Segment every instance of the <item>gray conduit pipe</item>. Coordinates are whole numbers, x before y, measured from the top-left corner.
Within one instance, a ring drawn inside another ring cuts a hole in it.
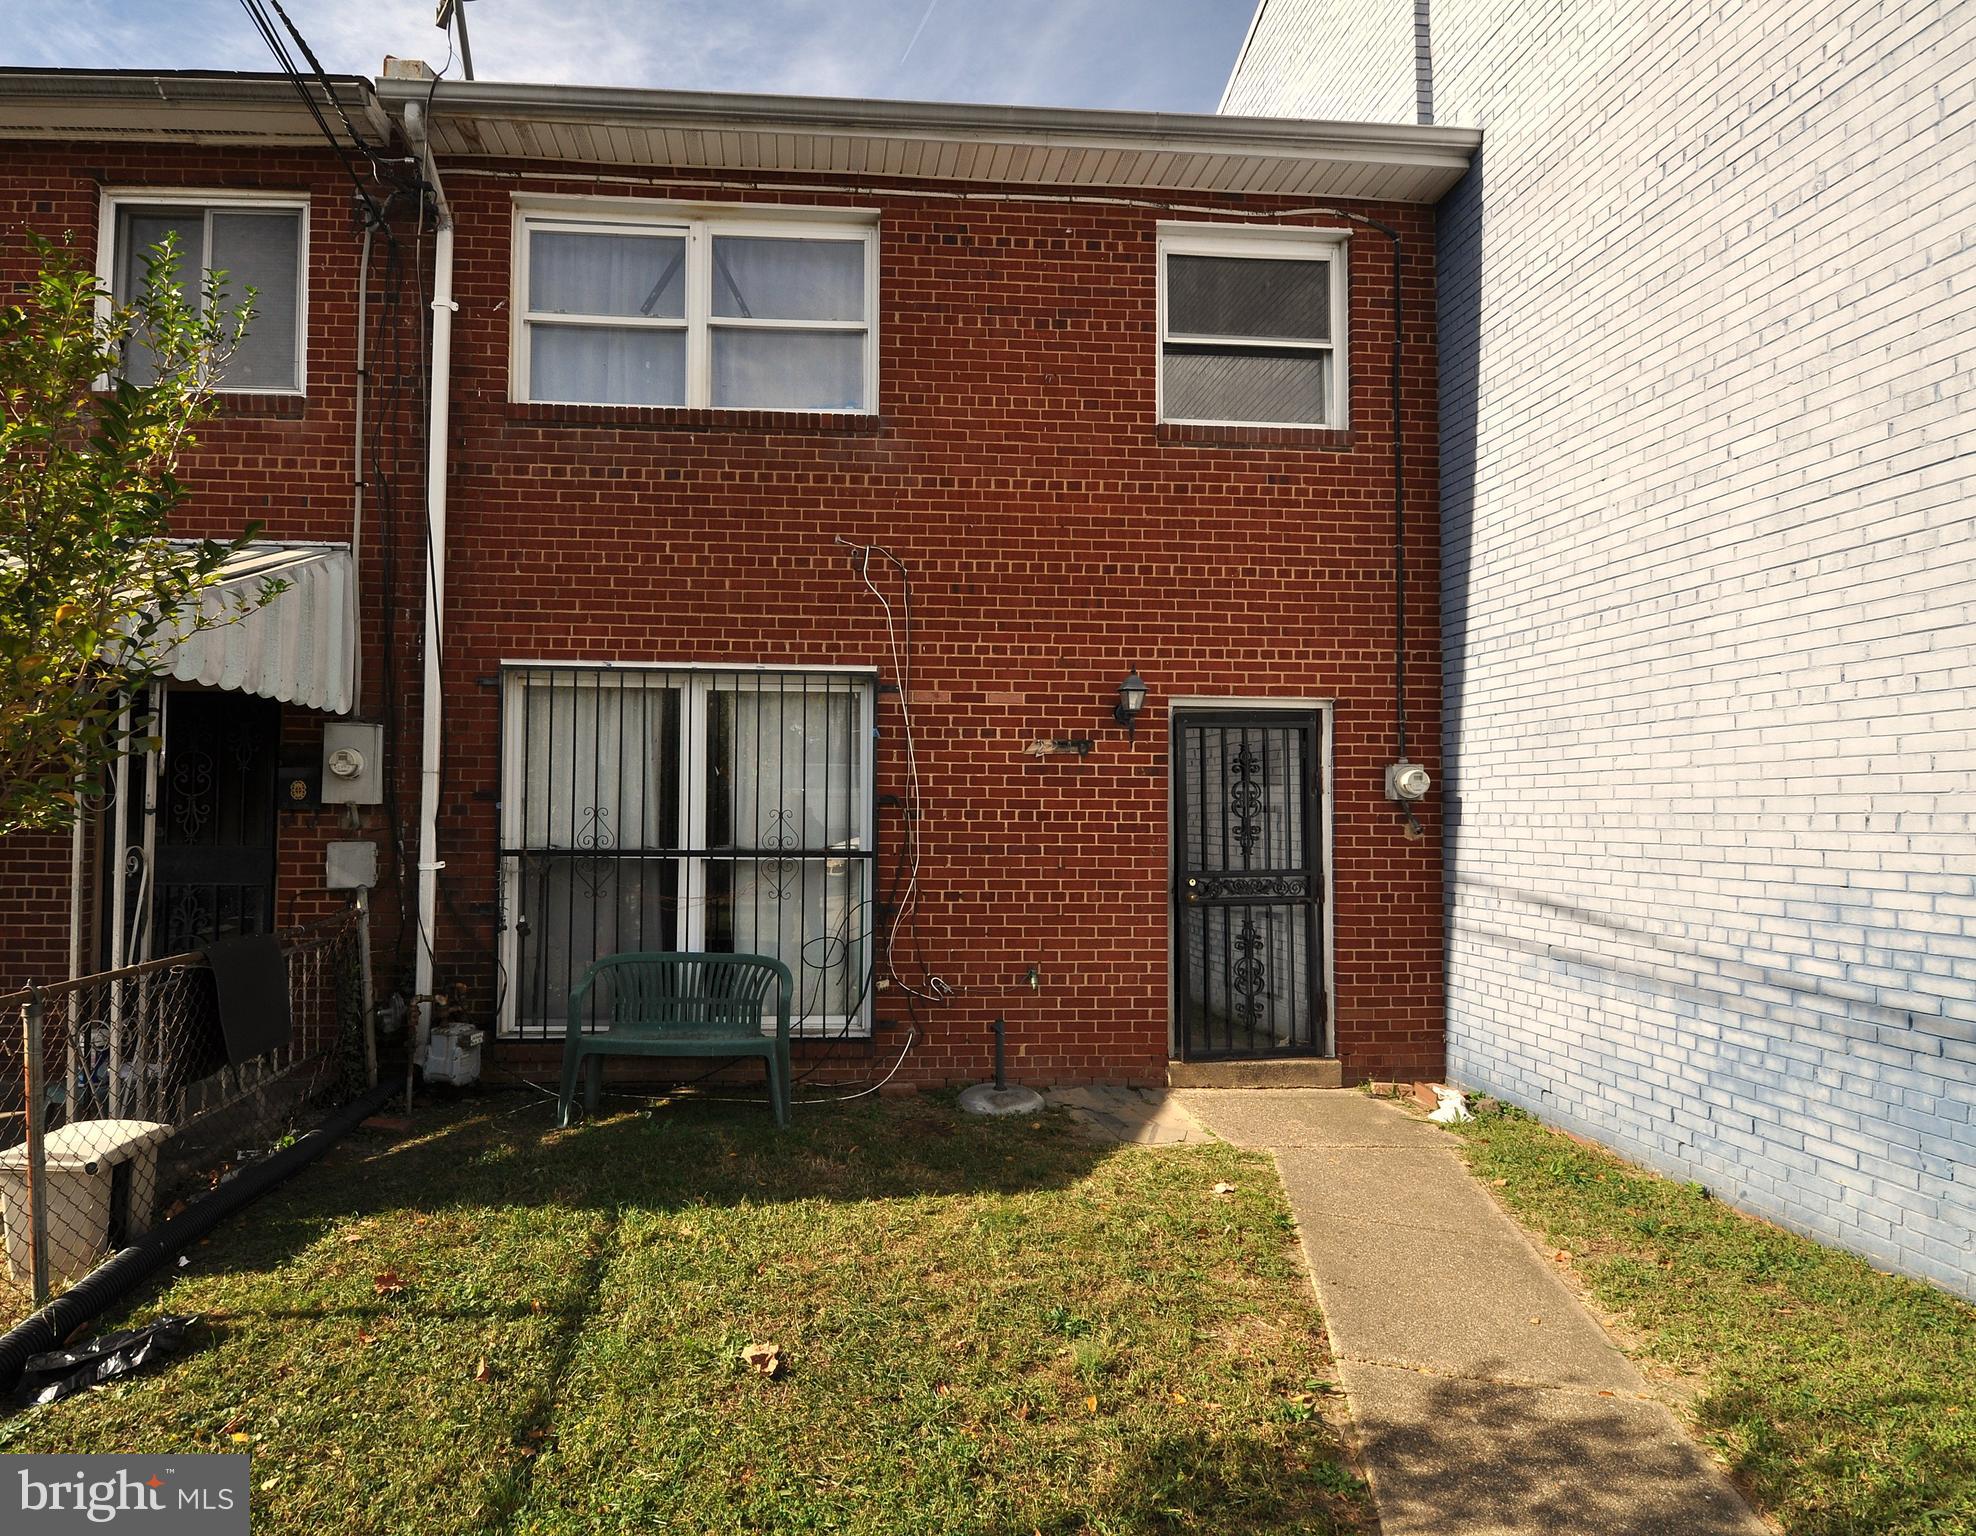
[[[10,1395],[19,1384],[28,1358],[60,1347],[74,1332],[135,1292],[174,1257],[210,1233],[220,1223],[319,1158],[391,1097],[395,1085],[385,1082],[327,1118],[291,1146],[247,1168],[167,1222],[125,1248],[0,1338],[0,1396]]]

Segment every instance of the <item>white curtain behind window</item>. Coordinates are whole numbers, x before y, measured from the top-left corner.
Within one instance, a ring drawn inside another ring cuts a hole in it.
[[[537,313],[680,319],[684,316],[684,238],[680,236],[601,234],[539,230],[532,233],[529,250],[529,309]]]
[[[808,410],[857,410],[863,407],[865,334],[851,333],[715,328],[712,339],[712,404],[718,407]]]
[[[865,244],[861,241],[732,236],[716,236],[713,243],[712,405],[765,409],[857,410],[864,407],[865,331],[790,330],[719,325],[721,319],[839,323],[861,327],[865,319]]]
[[[538,401],[586,404],[677,405],[685,402],[685,335],[683,331],[562,326],[534,322],[530,328],[530,398]]]
[[[531,233],[528,255],[530,313],[683,322],[685,311],[685,239],[678,235],[631,235],[538,230]],[[677,405],[685,402],[685,330],[641,325],[562,325],[534,320],[530,324],[530,396],[535,400],[600,404]]]
[[[853,1011],[863,989],[866,860],[855,857],[797,857],[801,854],[853,854],[860,849],[865,817],[859,698],[849,692],[737,691],[712,694],[711,708],[731,718],[732,760],[724,781],[733,848],[762,850],[763,857],[709,862],[709,892],[717,899],[725,885],[731,893],[732,946],[737,952],[772,954],[789,966],[797,984],[797,1013],[841,1017]]]
[[[527,780],[522,846],[519,916],[528,924],[517,1011],[528,1024],[555,1029],[565,1021],[569,992],[592,961],[615,952],[677,949],[676,859],[625,857],[626,850],[676,847],[677,781],[665,772],[667,755],[676,753],[677,691],[617,684],[608,678],[594,684],[529,686],[523,696],[522,742]]]

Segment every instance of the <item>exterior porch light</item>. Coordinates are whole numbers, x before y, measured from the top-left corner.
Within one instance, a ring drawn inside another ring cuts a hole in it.
[[[1126,728],[1129,740],[1136,737],[1136,720],[1147,700],[1148,686],[1133,667],[1117,686],[1118,702],[1114,710],[1114,719]]]

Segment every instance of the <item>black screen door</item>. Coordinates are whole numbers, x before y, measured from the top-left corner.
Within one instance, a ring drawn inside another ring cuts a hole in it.
[[[166,748],[159,788],[155,848],[156,892],[154,954],[174,954],[226,935],[264,933],[273,928],[276,857],[277,760],[280,706],[273,701],[230,692],[172,691],[166,713]]]
[[[1321,732],[1315,711],[1176,710],[1173,719],[1174,842],[1177,1036],[1183,1060],[1321,1055],[1325,1045],[1322,938]]]

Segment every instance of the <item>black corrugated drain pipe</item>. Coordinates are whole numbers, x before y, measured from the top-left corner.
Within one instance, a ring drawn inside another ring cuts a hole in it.
[[[396,1085],[386,1081],[328,1117],[292,1145],[244,1170],[157,1228],[123,1249],[0,1338],[0,1398],[13,1393],[30,1357],[57,1348],[76,1331],[134,1292],[173,1258],[216,1228],[221,1222],[311,1163],[390,1099]]]

